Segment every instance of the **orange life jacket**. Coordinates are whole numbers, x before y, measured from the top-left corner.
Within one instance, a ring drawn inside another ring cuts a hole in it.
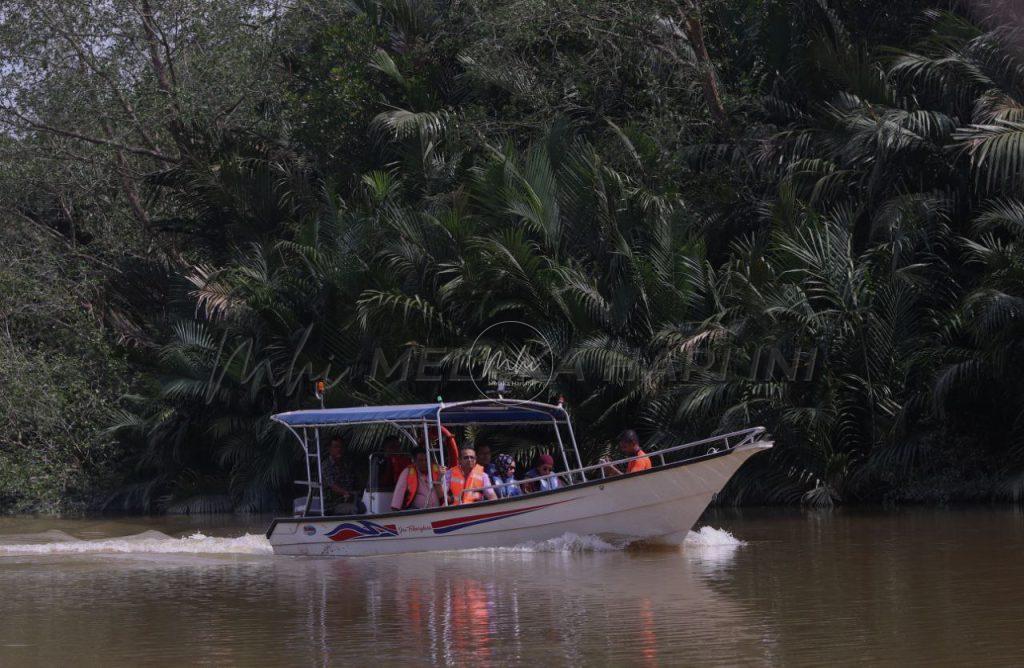
[[[459,466],[449,469],[451,477],[450,482],[450,491],[452,498],[452,504],[457,505],[480,501],[482,497],[482,492],[472,491],[484,488],[484,470],[482,466],[476,464],[467,478]]]
[[[652,468],[652,463],[643,450],[638,449],[635,454],[640,459],[635,459],[628,463],[626,473],[634,473]]]
[[[416,495],[418,487],[419,472],[414,465],[410,465],[406,470],[408,471],[406,483],[406,488],[402,506],[403,510],[411,507]],[[439,481],[442,474],[442,469],[437,465],[433,465],[431,479],[435,482]]]

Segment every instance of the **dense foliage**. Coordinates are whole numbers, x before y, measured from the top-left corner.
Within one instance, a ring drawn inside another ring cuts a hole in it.
[[[559,367],[553,379],[525,379],[513,391],[567,399],[589,457],[601,453],[617,430],[635,426],[652,448],[758,423],[773,431],[778,447],[747,465],[725,494],[730,501],[829,504],[839,501],[1019,498],[1024,489],[1024,253],[1024,17],[1012,3],[779,0],[590,1],[378,0],[303,5],[238,0],[211,6],[180,0],[157,7],[141,1],[72,4],[18,0],[24,11],[0,15],[0,54],[14,65],[0,71],[5,240],[0,273],[5,423],[0,428],[0,503],[9,508],[70,499],[180,512],[273,508],[289,495],[299,461],[293,441],[266,416],[312,403],[311,382],[326,377],[329,405],[475,397],[478,390],[458,373],[497,382],[505,372],[492,362],[543,341]],[[382,433],[356,435],[355,446],[368,449]],[[504,445],[530,448],[530,434],[518,434]],[[404,358],[420,373],[394,373]]]

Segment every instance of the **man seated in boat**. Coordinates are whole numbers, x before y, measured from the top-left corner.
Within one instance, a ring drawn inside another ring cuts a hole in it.
[[[454,505],[458,505],[477,502],[483,499],[494,500],[497,496],[486,473],[477,463],[476,453],[474,449],[465,447],[460,450],[458,465],[451,468],[446,472],[446,482],[450,497],[450,502]]]
[[[353,468],[347,460],[344,442],[341,436],[335,436],[329,441],[328,456],[322,463],[322,480],[324,485],[326,510],[332,513],[340,514],[361,513],[365,512],[365,507],[359,499],[355,474]]]
[[[424,448],[418,447],[413,450],[414,463],[403,470],[397,481],[391,503],[391,509],[396,511],[400,510],[439,507],[442,501],[441,488],[442,468],[435,463],[428,477],[427,455]]]
[[[477,463],[489,477],[493,479],[494,473],[494,466],[492,460],[492,453],[490,445],[483,443],[467,443],[467,445],[473,447],[477,456]]]
[[[535,478],[540,478],[540,480],[536,480],[522,484],[524,491],[528,493],[558,489],[563,486],[563,482],[559,476],[553,473],[554,463],[554,458],[549,454],[538,454],[534,461],[534,466],[526,472],[525,479],[529,480]]]
[[[624,471],[609,463],[608,457],[602,457],[599,463],[606,464],[601,468],[606,476],[615,476],[643,471],[652,468],[652,462],[641,448],[637,433],[631,429],[627,429],[618,436],[618,448],[624,458],[636,457],[627,463]]]

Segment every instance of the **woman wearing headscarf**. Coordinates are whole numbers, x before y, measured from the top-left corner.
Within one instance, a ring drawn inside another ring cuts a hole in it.
[[[534,467],[527,472],[525,476],[526,479],[538,478],[542,479],[529,483],[524,483],[523,488],[528,487],[527,492],[545,491],[557,489],[563,486],[560,478],[553,473],[554,461],[553,457],[549,454],[539,454],[534,461]]]
[[[515,478],[516,462],[509,454],[500,454],[491,461],[494,473],[490,475],[491,482],[498,497],[503,498],[522,495],[523,492]]]

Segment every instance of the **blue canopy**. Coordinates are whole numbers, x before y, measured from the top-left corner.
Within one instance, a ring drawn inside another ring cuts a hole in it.
[[[440,417],[442,424],[446,426],[473,424],[552,424],[552,420],[563,424],[569,418],[562,407],[538,402],[516,400],[490,399],[447,404],[439,403],[302,410],[276,414],[271,419],[292,427],[311,427],[379,423],[419,424],[425,421],[432,425]]]

